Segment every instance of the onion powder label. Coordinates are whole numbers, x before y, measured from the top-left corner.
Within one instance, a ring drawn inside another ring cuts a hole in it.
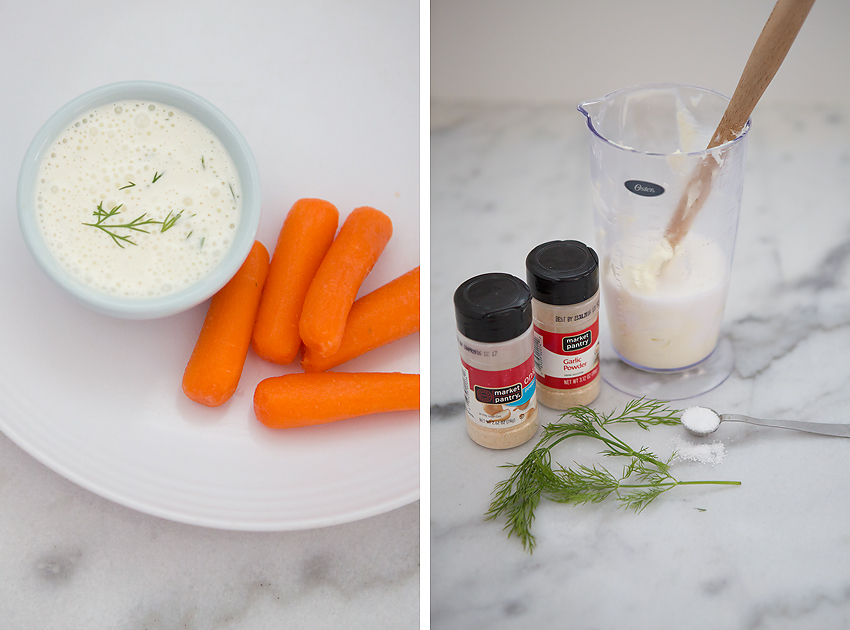
[[[461,360],[465,402],[468,416],[475,422],[484,426],[493,427],[508,426],[520,423],[536,406],[536,385],[533,356],[529,356],[528,360],[518,366],[509,369],[494,371],[481,370],[473,367]]]

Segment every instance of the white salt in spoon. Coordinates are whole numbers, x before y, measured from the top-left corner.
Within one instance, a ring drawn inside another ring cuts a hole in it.
[[[683,425],[689,433],[699,437],[704,437],[716,431],[722,421],[732,421],[745,422],[756,425],[789,429],[818,434],[842,437],[850,437],[850,424],[835,424],[799,421],[760,419],[738,414],[719,414],[709,408],[701,407],[690,407],[683,412],[681,419]]]

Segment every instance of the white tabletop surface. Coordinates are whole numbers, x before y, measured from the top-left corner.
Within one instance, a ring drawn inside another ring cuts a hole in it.
[[[27,254],[17,228],[15,194],[17,176],[26,147],[42,123],[64,103],[90,89],[113,82],[140,79],[172,83],[196,92],[222,109],[246,137],[260,168],[264,206],[286,210],[300,197],[322,197],[335,203],[343,217],[355,207],[369,204],[390,214],[398,232],[419,230],[420,3],[385,0],[366,3],[245,0],[241,2],[66,2],[37,0],[3,5],[4,36],[0,39],[0,112],[5,123],[0,150],[3,195],[0,293],[8,282],[33,282],[42,292],[49,283]],[[372,517],[317,529],[282,532],[241,532],[188,525],[137,512],[81,488],[46,467],[4,435],[0,434],[0,622],[2,630],[132,628],[418,628],[420,616],[420,514],[418,501]],[[370,290],[418,264],[419,247],[407,245],[404,249],[388,248],[363,290]],[[271,251],[280,227],[278,222],[262,222],[258,237]]]
[[[479,447],[466,436],[452,293],[465,278],[496,270],[524,277],[525,254],[542,241],[573,238],[595,245],[588,181],[587,128],[572,102],[557,106],[436,106],[432,109],[431,240],[431,613],[433,629],[502,628],[644,629],[661,628],[715,629],[842,628],[850,624],[850,505],[844,485],[850,474],[850,440],[729,423],[706,441],[722,443],[726,454],[720,463],[677,462],[672,470],[683,479],[723,479],[743,482],[739,487],[674,488],[637,515],[610,502],[580,507],[541,502],[533,529],[538,544],[532,555],[502,530],[504,523],[484,520],[494,486],[510,473],[500,465],[520,462],[536,441],[504,452]],[[723,334],[731,341],[737,357],[734,373],[713,392],[675,403],[679,409],[701,404],[723,411],[765,417],[850,423],[850,107],[777,103],[756,109],[749,141],[742,210]],[[624,427],[621,437],[667,457],[678,440],[692,441],[681,427],[658,426],[648,432]],[[560,445],[552,457],[566,466],[592,458],[598,449],[585,443]],[[604,413],[621,410],[630,397],[604,385],[592,408]],[[541,423],[556,421],[558,413],[543,408]]]

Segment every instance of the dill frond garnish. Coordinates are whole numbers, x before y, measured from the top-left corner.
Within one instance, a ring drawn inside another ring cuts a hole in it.
[[[94,227],[109,235],[116,244],[123,249],[125,244],[138,245],[132,238],[132,234],[121,234],[116,230],[128,230],[132,232],[150,233],[147,227],[160,224],[162,233],[172,227],[180,217],[182,211],[173,217],[171,210],[164,221],[147,218],[147,213],[143,213],[130,221],[122,223],[105,223],[110,219],[118,216],[121,212],[122,203],[108,211],[103,208],[103,202],[100,202],[93,214],[97,220],[93,223],[83,222],[83,225]]]
[[[161,232],[164,232],[173,227],[184,211],[182,210],[176,214],[172,216],[172,211],[170,211],[166,217],[162,222]]]

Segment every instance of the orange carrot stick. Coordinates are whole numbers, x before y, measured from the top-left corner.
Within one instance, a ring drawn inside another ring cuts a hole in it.
[[[369,351],[419,331],[420,327],[420,267],[416,268],[355,301],[349,313],[340,347],[336,352],[328,357],[324,357],[310,348],[306,348],[301,363],[305,372],[320,372],[328,370]]]
[[[353,210],[344,223],[316,273],[306,295],[300,319],[300,335],[304,345],[325,356],[333,354],[340,346],[347,318],[360,287],[383,251],[392,234],[392,221],[383,213],[371,207],[362,207]]]
[[[332,422],[348,418],[383,412],[419,409],[420,379],[418,374],[386,373],[354,373],[326,372],[322,373],[294,373],[265,379],[258,384],[254,396],[254,408],[257,419],[269,428],[292,428]]]
[[[319,199],[301,199],[296,202],[289,212],[281,229],[271,261],[252,336],[252,347],[256,354],[265,360],[284,365],[290,364],[295,358],[301,346],[299,323],[302,308],[307,291],[315,274],[333,241],[339,223],[339,213],[336,207],[330,203]]]
[[[182,384],[183,390],[187,397],[199,403],[213,407],[221,405],[229,399],[237,388],[249,347],[251,334],[263,285],[265,281],[269,264],[268,250],[256,240],[248,257],[234,277],[217,293],[212,297],[203,326],[184,373]]]

